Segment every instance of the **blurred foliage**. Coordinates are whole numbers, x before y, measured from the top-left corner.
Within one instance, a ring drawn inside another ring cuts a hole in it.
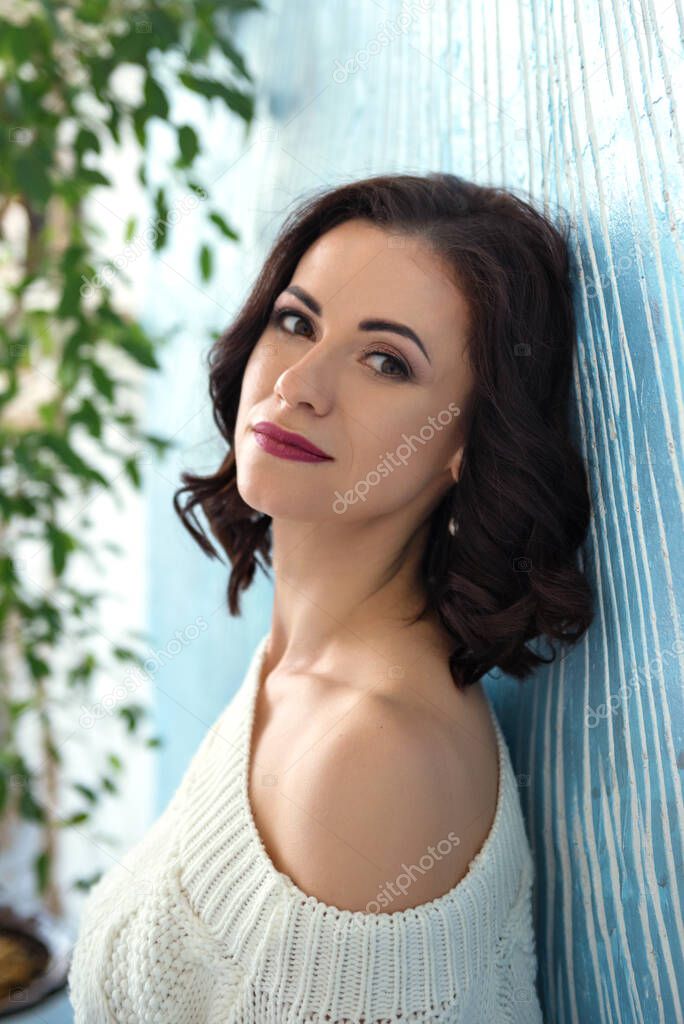
[[[143,653],[100,633],[97,615],[103,592],[79,590],[68,579],[76,555],[98,568],[98,551],[87,541],[92,522],[84,513],[98,491],[114,490],[120,477],[140,489],[144,461],[164,455],[173,441],[146,433],[126,402],[127,389],[135,388],[124,371],[158,370],[158,349],[168,338],[154,338],[113,299],[112,283],[127,276],[97,250],[103,234],[94,217],[92,198],[107,206],[111,156],[121,150],[138,162],[135,170],[154,211],[154,221],[136,248],[160,251],[168,244],[175,214],[189,207],[198,221],[197,268],[203,282],[213,275],[213,244],[240,237],[197,179],[196,168],[208,146],[192,124],[174,122],[172,98],[190,92],[229,110],[249,128],[253,118],[253,79],[231,39],[237,14],[262,7],[256,0],[171,0],[167,2],[1,0],[0,11],[0,332],[0,826],[17,814],[42,830],[41,849],[34,863],[35,885],[50,910],[61,909],[52,871],[60,829],[86,825],[102,796],[118,792],[117,779],[125,767],[117,753],[91,749],[91,777],[77,781],[63,779],[61,748],[79,728],[64,736],[55,713],[65,707],[72,726],[98,672],[111,670],[96,641],[107,640],[115,663],[143,664]],[[148,182],[150,124],[157,120],[176,137],[176,152],[154,187]],[[20,730],[30,720],[39,733],[39,764],[29,764],[21,749]],[[138,731],[146,708],[131,703],[115,707],[125,733]],[[21,556],[27,545],[46,556],[48,585],[31,577],[32,560]],[[124,209],[122,243],[136,245],[137,223]],[[80,800],[66,814],[59,811],[67,792]],[[170,188],[185,194],[185,206],[170,201]],[[76,887],[87,889],[96,877],[76,880]],[[124,85],[137,81],[137,98]]]

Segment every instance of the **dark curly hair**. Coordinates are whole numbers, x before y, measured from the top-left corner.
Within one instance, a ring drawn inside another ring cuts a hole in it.
[[[571,288],[567,226],[557,227],[528,201],[503,188],[481,186],[448,173],[381,175],[323,191],[304,200],[287,218],[237,319],[214,341],[208,356],[210,393],[216,425],[230,447],[217,472],[205,477],[182,472],[183,486],[174,493],[174,506],[185,527],[210,557],[219,557],[192,510],[199,504],[232,566],[227,593],[230,615],[239,615],[239,592],[251,585],[260,554],[262,568],[271,567],[271,518],[251,509],[237,490],[234,437],[243,373],[251,352],[265,328],[276,297],[287,286],[302,255],[323,233],[344,222],[359,217],[392,233],[422,238],[449,265],[468,304],[470,325],[467,343],[475,384],[459,479],[432,512],[420,571],[428,601],[413,623],[435,610],[454,643],[448,666],[461,691],[495,667],[522,680],[539,664],[554,661],[555,648],[547,659],[526,645],[537,637],[575,644],[593,621],[592,590],[574,558],[589,529],[590,503],[586,471],[569,432],[569,401],[576,331]],[[453,537],[447,528],[452,515],[459,527]],[[178,499],[188,492],[184,508]]]

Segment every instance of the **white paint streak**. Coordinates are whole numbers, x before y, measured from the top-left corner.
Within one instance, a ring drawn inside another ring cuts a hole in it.
[[[684,150],[680,128],[676,101],[674,93],[671,74],[669,68],[666,51],[669,47],[664,44],[653,5],[652,0],[645,0],[647,9],[643,12],[644,22],[650,31],[646,30],[646,37],[647,41],[655,40],[661,69],[665,93],[668,98],[674,143],[676,148],[679,164],[684,166]],[[681,65],[682,54],[673,50]],[[676,233],[676,226],[671,220],[670,224],[671,230]]]

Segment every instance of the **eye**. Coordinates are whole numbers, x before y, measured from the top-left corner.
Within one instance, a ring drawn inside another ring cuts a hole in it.
[[[390,360],[395,366],[398,372],[384,373],[371,367],[372,371],[377,377],[394,378],[401,380],[408,380],[412,378],[412,372],[403,359],[389,351],[376,349],[366,352],[365,356],[381,356],[383,361]],[[273,311],[269,319],[269,324],[283,329],[288,333],[302,333],[297,331],[293,332],[282,326],[284,322],[288,317],[303,322],[309,329],[314,330],[308,317],[293,309],[284,308]]]
[[[307,317],[302,315],[296,311],[291,309],[281,309],[273,312],[270,319],[270,323],[280,327],[285,319],[289,317],[300,320],[311,327],[311,324]],[[286,333],[298,333],[288,331]]]
[[[368,356],[380,356],[384,360],[391,360],[398,369],[399,373],[383,373],[377,370],[372,371],[379,376],[390,377],[398,377],[401,379],[410,379],[411,375],[410,371],[404,362],[392,353],[381,350],[374,350],[365,354]]]

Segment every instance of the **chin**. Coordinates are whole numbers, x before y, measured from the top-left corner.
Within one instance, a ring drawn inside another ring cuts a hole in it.
[[[311,522],[333,517],[333,513],[329,503],[322,501],[320,493],[309,487],[298,492],[292,490],[291,480],[285,480],[281,486],[276,486],[278,481],[271,472],[266,480],[264,473],[251,473],[247,479],[237,479],[237,489],[244,502],[256,511],[276,519]]]

